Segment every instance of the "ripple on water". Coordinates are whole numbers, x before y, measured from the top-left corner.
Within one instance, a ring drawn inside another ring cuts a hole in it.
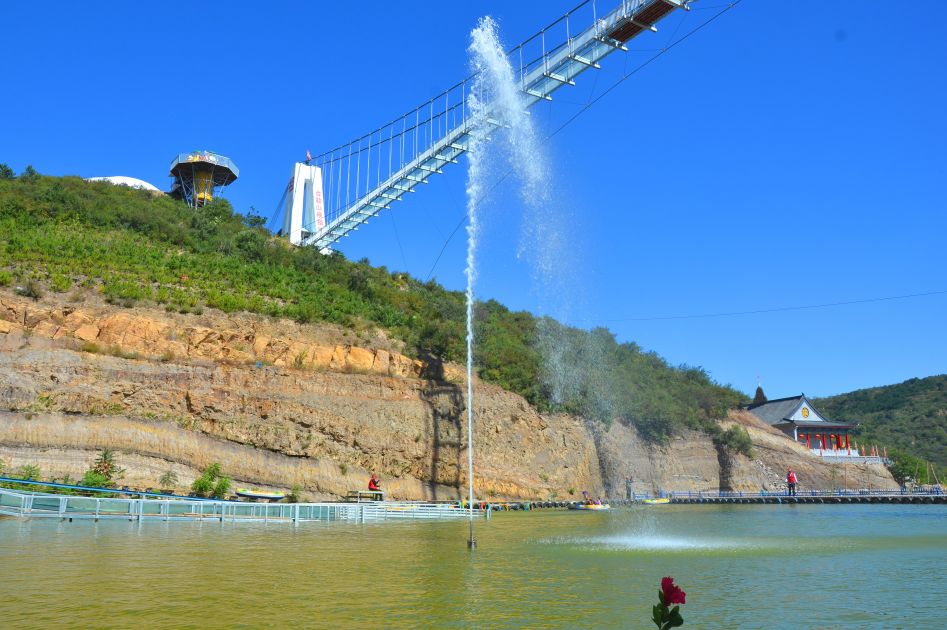
[[[751,539],[744,539],[643,534],[624,534],[595,537],[577,537],[571,536],[542,539],[540,543],[571,547],[583,551],[603,550],[608,551],[656,552],[677,552],[686,553],[690,552],[775,551],[786,549],[786,541],[778,539],[755,538]]]

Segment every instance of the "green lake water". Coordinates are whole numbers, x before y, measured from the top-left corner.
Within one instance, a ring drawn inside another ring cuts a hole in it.
[[[478,550],[466,550],[467,522],[307,523],[295,527],[283,524],[77,522],[0,520],[0,628],[89,627],[316,627],[339,628],[423,627],[654,628],[649,618],[661,577],[670,574],[687,593],[684,628],[944,628],[947,556],[947,506],[743,506],[653,506],[616,509],[608,513],[549,511],[495,514],[491,521],[476,520]]]

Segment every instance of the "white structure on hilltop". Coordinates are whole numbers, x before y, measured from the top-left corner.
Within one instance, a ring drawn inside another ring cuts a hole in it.
[[[115,185],[122,185],[134,188],[156,192],[160,192],[158,188],[151,184],[143,180],[131,177],[123,176],[111,176],[107,177],[93,177],[86,180],[91,182],[98,181],[105,181]]]
[[[301,245],[311,235],[325,228],[326,222],[323,191],[322,172],[318,166],[300,162],[295,164],[293,176],[288,186],[282,233],[293,245]]]

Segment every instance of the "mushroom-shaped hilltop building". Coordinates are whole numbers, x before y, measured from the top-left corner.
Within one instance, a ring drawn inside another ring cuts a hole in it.
[[[168,194],[175,198],[184,200],[192,208],[200,207],[213,200],[222,188],[234,182],[239,177],[239,170],[231,159],[208,151],[197,151],[190,153],[181,153],[172,161],[169,174],[173,179],[172,187]],[[143,180],[128,176],[88,177],[89,182],[103,181],[113,184],[160,193],[157,187]]]
[[[208,151],[197,151],[186,154],[179,154],[173,161],[170,168],[170,175],[174,180],[170,194],[174,197],[183,199],[188,205],[194,208],[202,206],[211,201],[219,189],[233,183],[239,177],[239,170],[231,159]]]

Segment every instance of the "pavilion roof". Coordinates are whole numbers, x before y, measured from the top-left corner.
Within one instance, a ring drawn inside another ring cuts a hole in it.
[[[765,422],[771,425],[781,425],[790,424],[802,427],[827,427],[851,428],[855,426],[849,423],[832,421],[824,417],[804,394],[796,396],[771,400],[761,404],[747,406],[746,409]]]

